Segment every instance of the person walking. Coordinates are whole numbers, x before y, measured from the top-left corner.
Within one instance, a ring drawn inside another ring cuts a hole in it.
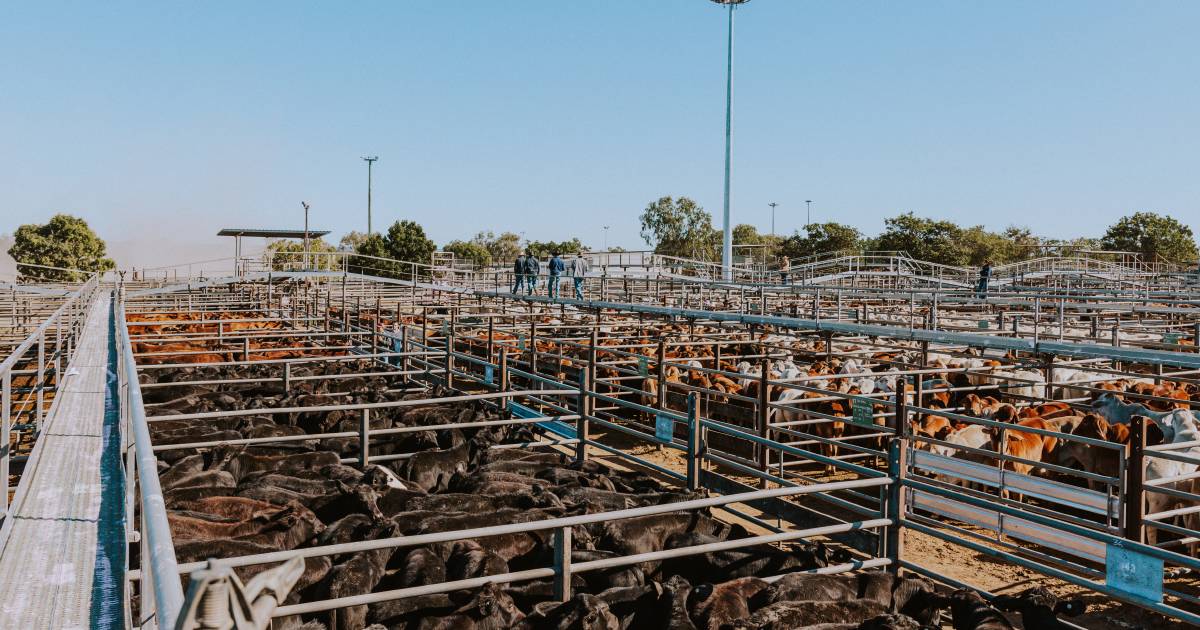
[[[987,297],[989,283],[992,276],[992,263],[989,259],[980,269],[977,290],[977,297],[980,299],[986,299]]]
[[[537,277],[540,271],[540,264],[537,258],[532,254],[531,250],[526,249],[524,264],[524,272],[526,284],[527,295],[532,295],[536,289],[537,281]]]
[[[789,283],[790,261],[789,256],[782,256],[779,267],[779,271],[781,279],[781,283],[785,285]]]
[[[583,286],[585,277],[588,271],[588,264],[581,254],[577,254],[570,264],[570,273],[573,278],[573,282],[575,298],[579,300],[583,300]]]
[[[560,277],[565,269],[565,264],[561,258],[560,252],[554,252],[551,259],[548,264],[549,280],[548,294],[551,299],[556,299],[559,295],[560,285]]]
[[[520,253],[519,253],[515,261],[513,269],[514,277],[514,284],[510,293],[516,294],[523,288],[524,284],[525,262],[525,255]]]

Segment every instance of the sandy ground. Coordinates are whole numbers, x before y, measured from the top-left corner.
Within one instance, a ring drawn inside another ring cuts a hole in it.
[[[1088,611],[1082,616],[1067,620],[1083,628],[1098,630],[1162,629],[1171,630],[1195,627],[1041,574],[1036,571],[1014,565],[928,535],[910,530],[905,533],[904,557],[944,576],[998,594],[1018,593],[1028,588],[1042,586],[1063,597],[1080,597],[1088,603]],[[679,452],[636,441],[632,438],[616,431],[592,431],[594,437],[669,470],[684,472],[684,460]],[[617,468],[629,468],[629,462],[595,449],[595,457]],[[743,520],[733,517],[757,533],[769,533]],[[1180,589],[1184,581],[1172,579],[1170,586]],[[737,509],[752,513],[756,510],[737,504]],[[1020,627],[1020,615],[1014,615],[1011,620]],[[1187,580],[1188,584],[1194,592],[1195,580]],[[751,483],[751,478],[740,478],[743,483]]]

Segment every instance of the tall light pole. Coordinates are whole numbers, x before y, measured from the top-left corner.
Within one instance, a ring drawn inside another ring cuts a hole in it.
[[[371,207],[372,203],[372,169],[373,163],[379,159],[378,156],[362,157],[362,159],[368,163],[368,186],[367,205],[368,215],[367,236],[372,235],[372,224],[371,217],[372,211]]]
[[[811,206],[812,200],[806,200],[806,229],[811,223]]]
[[[304,237],[303,248],[304,252],[303,259],[304,269],[309,270],[309,213],[310,205],[305,201],[300,201],[304,211],[305,218],[304,223]]]
[[[606,225],[603,226],[604,234],[604,248],[605,252],[608,252],[608,231],[610,226]]]
[[[774,237],[776,233],[775,228],[775,210],[778,204],[776,202],[772,202],[768,204],[771,209],[771,236]]]
[[[733,259],[732,250],[732,228],[730,216],[730,196],[732,133],[732,114],[734,23],[734,13],[736,6],[748,2],[748,0],[710,0],[715,3],[728,6],[727,57],[726,137],[724,185],[723,230],[722,265],[723,275],[726,280],[731,280]]]

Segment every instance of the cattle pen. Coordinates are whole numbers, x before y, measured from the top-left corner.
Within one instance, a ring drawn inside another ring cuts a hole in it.
[[[316,253],[259,267],[235,259],[231,276],[108,278],[8,295],[9,347],[4,364],[4,445],[41,444],[43,416],[62,423],[58,392],[88,381],[102,346],[109,345],[114,436],[115,476],[96,483],[97,505],[121,516],[114,553],[116,604],[105,625],[129,627],[313,627],[418,627],[417,620],[494,610],[493,623],[553,624],[568,606],[599,608],[601,592],[658,584],[668,605],[688,585],[753,577],[773,585],[792,573],[841,574],[875,570],[927,579],[942,589],[997,594],[911,550],[914,540],[1026,570],[1100,606],[1118,606],[1138,624],[1199,623],[1200,431],[1191,412],[1200,401],[1200,292],[1178,271],[1050,259],[1007,271],[1001,288],[982,300],[962,272],[887,253],[803,261],[790,284],[751,270],[729,282],[705,278],[703,264],[672,261],[658,272],[587,277],[582,301],[513,293],[511,273],[433,267],[361,256]],[[1,462],[40,472],[13,478],[13,508],[0,527],[0,563],[40,544],[20,525],[33,482],[52,483],[34,459],[54,456],[49,442],[27,456],[6,447]],[[40,618],[28,592],[25,607],[0,609],[14,624]],[[11,571],[47,570],[26,552]],[[673,536],[650,540],[637,532],[677,525]],[[110,483],[118,488],[118,506],[103,498]],[[93,359],[72,366],[79,346]]]

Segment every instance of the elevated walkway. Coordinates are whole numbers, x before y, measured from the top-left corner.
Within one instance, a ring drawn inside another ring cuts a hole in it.
[[[125,561],[123,476],[120,465],[120,440],[110,296],[100,291],[89,312],[76,354],[67,370],[56,399],[32,453],[8,516],[0,527],[0,628],[124,628],[123,591]]]

